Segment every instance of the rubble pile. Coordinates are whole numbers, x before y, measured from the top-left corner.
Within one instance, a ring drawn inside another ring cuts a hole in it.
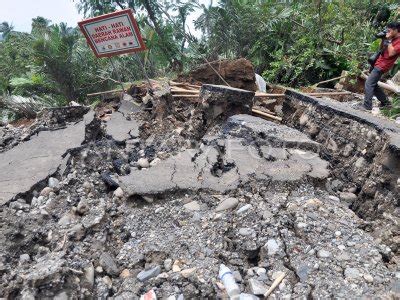
[[[400,250],[400,233],[398,223],[400,216],[399,206],[400,192],[400,128],[393,123],[368,114],[361,113],[348,105],[327,99],[316,99],[291,91],[287,91],[287,96],[284,106],[284,119],[285,123],[306,133],[321,145],[321,155],[330,161],[332,168],[332,175],[326,183],[326,189],[346,202],[357,214],[371,223],[365,225],[366,229],[373,232],[374,236],[382,240],[398,255]]]
[[[6,175],[0,176],[2,203],[0,211],[0,296],[8,298],[54,298],[61,299],[91,297],[122,299],[136,299],[142,296],[173,299],[226,298],[234,293],[241,299],[261,299],[267,292],[271,298],[299,298],[396,297],[400,291],[399,286],[400,275],[394,251],[381,239],[377,239],[365,230],[366,222],[353,212],[346,201],[331,188],[333,178],[339,176],[331,166],[336,161],[327,156],[321,141],[296,129],[252,116],[253,93],[228,87],[203,85],[198,102],[173,99],[166,85],[161,84],[142,98],[140,107],[133,101],[122,100],[117,106],[73,115],[77,118],[53,118],[52,130],[44,130],[0,154],[0,167],[7,167],[6,160],[12,160]],[[222,264],[229,268],[239,289],[226,286],[227,281],[219,272]],[[27,150],[31,158],[20,156]]]

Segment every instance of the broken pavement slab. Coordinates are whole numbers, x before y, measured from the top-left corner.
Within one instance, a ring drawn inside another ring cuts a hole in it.
[[[22,143],[8,151],[0,154],[0,167],[1,171],[0,176],[0,205],[3,205],[12,199],[17,195],[27,192],[36,184],[54,174],[63,163],[64,159],[63,157],[69,150],[79,147],[85,140],[85,133],[86,125],[92,121],[94,117],[94,112],[90,112],[85,115],[83,120],[75,124],[70,125],[63,129],[51,131],[40,131],[37,136],[33,136],[30,140]]]
[[[204,119],[207,123],[208,126],[215,122],[216,118],[224,120],[233,115],[240,114],[251,114],[255,92],[219,85],[203,84],[201,88],[199,97],[202,105],[202,109],[204,112]]]
[[[139,107],[132,102],[124,100],[122,100],[119,109],[111,115],[111,119],[106,123],[106,130],[107,134],[113,138],[117,142],[121,143],[129,139],[135,138],[139,136],[139,122],[130,116],[130,114],[139,111]]]
[[[145,170],[134,170],[128,175],[118,177],[119,183],[128,196],[137,195],[149,195],[181,190],[186,191],[209,190],[224,193],[232,190],[247,182],[252,178],[256,178],[261,181],[296,182],[310,178],[322,180],[329,176],[328,163],[320,158],[317,153],[296,148],[298,146],[306,148],[317,148],[318,143],[313,142],[303,134],[294,129],[273,123],[260,118],[243,115],[239,117],[233,116],[227,122],[231,128],[246,126],[247,131],[241,131],[241,136],[235,129],[231,132],[235,135],[231,137],[225,128],[220,137],[210,136],[205,137],[206,146],[198,150],[189,149],[172,156],[152,167]],[[250,131],[256,138],[265,128],[265,133],[253,143],[249,143],[246,139]],[[280,144],[282,148],[268,147],[269,141]],[[299,137],[298,142],[293,141],[297,131]],[[242,125],[245,118],[247,125]],[[264,157],[265,152],[268,156]]]

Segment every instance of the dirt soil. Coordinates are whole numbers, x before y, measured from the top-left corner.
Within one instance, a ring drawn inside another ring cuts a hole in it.
[[[239,59],[233,60],[221,60],[210,62],[211,66],[208,64],[204,64],[200,66],[186,75],[182,75],[178,77],[177,81],[182,82],[188,82],[192,84],[206,83],[211,84],[225,84],[215,71],[217,71],[222,78],[232,87],[243,89],[251,91],[256,91],[255,76],[254,68],[250,61],[243,58]]]

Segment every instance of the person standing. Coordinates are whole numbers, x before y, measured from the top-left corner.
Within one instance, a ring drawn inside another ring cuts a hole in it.
[[[381,107],[386,107],[390,106],[390,102],[387,97],[383,90],[378,86],[378,83],[384,73],[388,72],[392,68],[400,54],[400,22],[392,22],[387,25],[387,29],[386,38],[382,40],[381,47],[381,54],[374,65],[374,67],[367,79],[365,83],[365,96],[363,106],[364,109],[368,110],[372,110],[372,99],[374,95],[381,103]]]

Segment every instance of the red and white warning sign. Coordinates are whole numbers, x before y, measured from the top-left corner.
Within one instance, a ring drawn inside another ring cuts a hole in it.
[[[143,41],[137,24],[131,9],[127,9],[88,19],[78,23],[90,46],[97,57],[108,57],[126,53],[144,51],[146,48]]]

